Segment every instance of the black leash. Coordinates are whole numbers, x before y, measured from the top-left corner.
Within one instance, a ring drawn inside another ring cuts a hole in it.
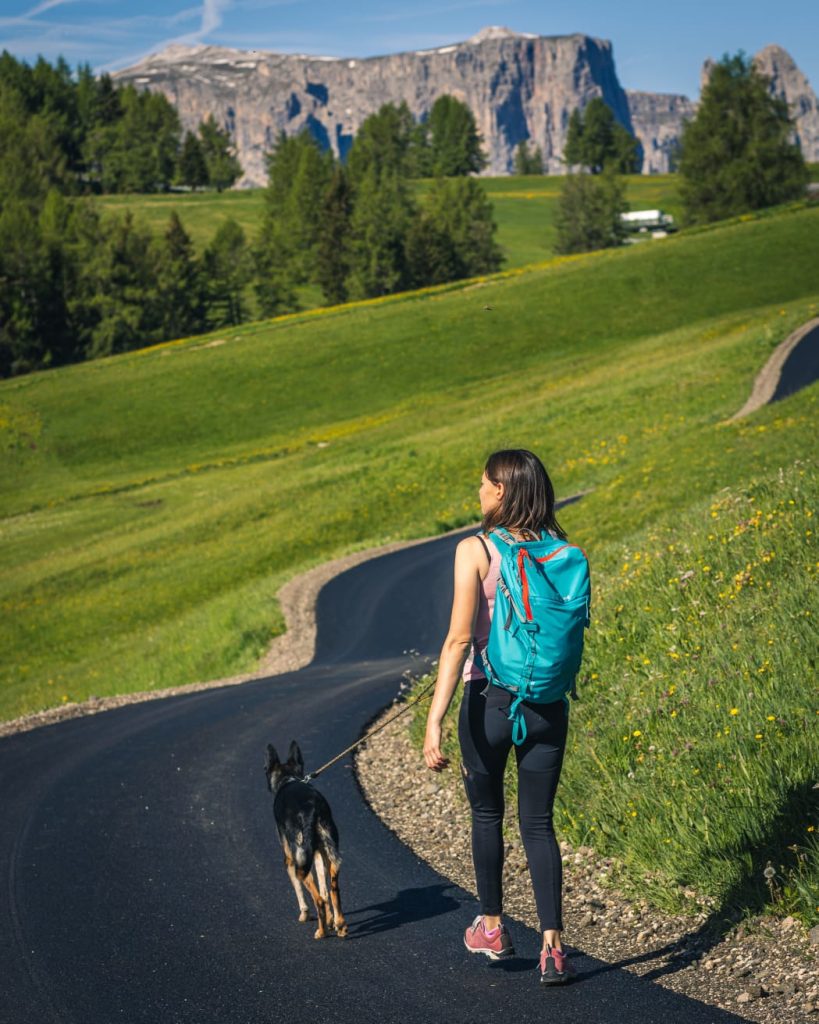
[[[376,734],[422,700],[426,694],[435,684],[437,676],[427,683],[417,696],[407,703],[397,712],[385,721],[371,730],[329,761],[316,770],[304,776],[303,781],[308,782],[314,779],[361,744]]]

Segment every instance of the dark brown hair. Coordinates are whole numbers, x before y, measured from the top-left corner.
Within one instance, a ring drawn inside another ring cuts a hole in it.
[[[491,483],[504,483],[504,493],[499,505],[483,517],[482,526],[485,533],[498,526],[513,531],[534,533],[538,538],[542,530],[549,531],[564,541],[567,537],[554,515],[555,498],[553,485],[540,459],[530,451],[520,449],[499,450],[489,456],[484,471]]]

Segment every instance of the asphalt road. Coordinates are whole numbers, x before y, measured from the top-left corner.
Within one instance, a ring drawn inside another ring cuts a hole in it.
[[[473,898],[431,870],[396,839],[364,804],[349,763],[341,762],[318,780],[339,824],[342,852],[341,893],[351,932],[347,939],[313,940],[314,924],[301,925],[275,833],[262,767],[267,741],[285,749],[293,737],[302,745],[309,771],[356,739],[366,722],[395,695],[409,648],[436,655],[445,631],[451,597],[452,555],[458,534],[362,564],[331,582],[319,596],[317,653],[313,664],[301,671],[255,682],[126,707],[0,739],[0,864],[5,882],[0,900],[0,1021],[9,1024],[149,1022],[153,1024],[332,1024],[529,1021],[715,1024],[745,1019],[691,1000],[621,969],[644,954],[623,948],[621,963],[605,964],[577,951],[573,958],[579,977],[569,986],[541,991],[536,974],[538,935],[511,921],[518,958],[497,965],[465,952],[462,931],[478,910]]]
[[[819,379],[819,325],[805,335],[790,353],[781,370],[781,374],[770,402],[776,402],[798,391]]]

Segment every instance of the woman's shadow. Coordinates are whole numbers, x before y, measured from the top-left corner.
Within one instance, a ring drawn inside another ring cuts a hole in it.
[[[463,907],[474,900],[453,884],[442,883],[424,887],[401,890],[390,900],[354,910],[346,915],[350,928],[347,941],[365,938],[411,923],[458,911],[463,912]],[[493,968],[515,973],[531,969],[538,963],[535,958],[517,957],[491,964]]]
[[[346,914],[350,929],[347,941],[367,937],[411,923],[453,912],[461,908],[462,902],[453,896],[447,894],[448,890],[457,891],[456,887],[447,882],[424,887],[400,890],[391,900],[359,908]]]

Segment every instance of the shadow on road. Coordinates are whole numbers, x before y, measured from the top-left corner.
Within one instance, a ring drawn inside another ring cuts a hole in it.
[[[446,882],[421,888],[405,889],[398,892],[394,898],[388,901],[357,909],[345,915],[351,927],[347,941],[367,937],[397,928],[408,923],[435,917],[461,909],[461,902],[446,893],[456,887]],[[370,915],[361,920],[356,920],[364,915]]]

